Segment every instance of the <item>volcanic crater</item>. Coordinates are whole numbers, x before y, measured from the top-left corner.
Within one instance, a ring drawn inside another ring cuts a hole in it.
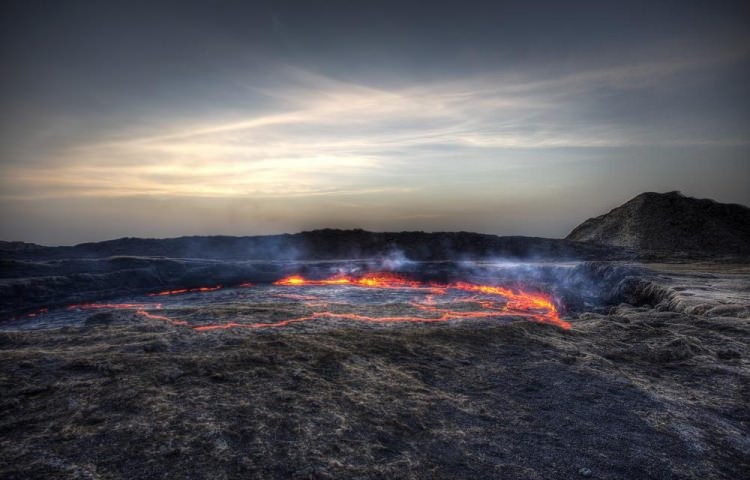
[[[88,318],[91,311],[128,311],[149,320],[156,320],[198,331],[247,328],[256,329],[304,326],[308,329],[326,325],[356,322],[375,325],[390,325],[402,323],[437,323],[473,320],[477,321],[524,320],[552,324],[564,329],[570,329],[570,323],[560,318],[560,303],[550,294],[523,286],[515,279],[512,287],[462,281],[440,282],[436,280],[416,280],[403,274],[391,272],[365,272],[355,276],[339,273],[323,278],[307,278],[300,275],[290,275],[269,283],[243,282],[237,285],[178,288],[137,296],[106,301],[78,303],[59,308],[43,307],[27,313],[0,327],[6,329],[33,329],[84,325],[93,321]],[[340,272],[353,267],[343,264],[335,268]],[[497,275],[508,269],[500,267]]]
[[[637,217],[653,193],[615,215],[629,215],[625,234],[605,217],[587,222],[598,243],[475,236],[471,234],[373,234],[361,231],[321,231],[274,239],[127,240],[60,248],[3,244],[0,339],[0,474],[1,478],[213,478],[573,478],[742,478],[750,468],[750,265],[746,259],[704,249],[720,240],[700,242],[701,251],[637,250],[609,241],[607,235],[642,236]],[[734,243],[744,230],[734,227],[742,215],[730,208]],[[683,208],[691,202],[668,193],[666,204]],[[232,247],[202,250],[208,244]],[[303,250],[309,258],[291,258]]]

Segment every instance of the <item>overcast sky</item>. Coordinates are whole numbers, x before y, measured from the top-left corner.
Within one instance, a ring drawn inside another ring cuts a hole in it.
[[[330,227],[382,230],[464,230],[509,235],[561,237],[586,218],[601,214],[643,191],[680,190],[689,195],[750,205],[750,13],[746,2],[532,2],[410,2],[48,1],[3,1],[0,92],[0,239],[65,244],[129,236],[163,237],[190,234],[266,234]]]

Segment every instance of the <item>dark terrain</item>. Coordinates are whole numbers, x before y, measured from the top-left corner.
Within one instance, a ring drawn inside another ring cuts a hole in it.
[[[41,307],[135,295],[166,288],[271,281],[300,270],[312,276],[346,265],[367,270],[390,270],[420,275],[491,278],[493,258],[517,261],[500,280],[537,287],[554,295],[571,330],[525,321],[510,323],[457,321],[443,324],[378,325],[330,323],[324,327],[200,332],[119,310],[91,312],[84,324],[51,329],[0,328],[0,478],[142,479],[153,478],[557,478],[666,479],[747,478],[750,465],[750,268],[745,207],[728,206],[666,194],[644,194],[607,215],[584,223],[566,240],[506,238],[472,234],[378,233],[325,230],[278,237],[195,237],[167,240],[126,239],[68,247],[45,247],[10,242],[2,245],[2,311],[9,320]],[[236,309],[207,307],[201,315],[231,317]],[[649,227],[654,219],[677,218],[678,225]],[[641,240],[653,228],[656,241]],[[282,307],[264,303],[264,313]],[[693,230],[703,223],[711,232]]]
[[[21,260],[90,259],[126,256],[184,258],[223,260],[333,260],[377,257],[397,252],[415,261],[455,260],[457,256],[468,258],[529,258],[533,257],[561,259],[576,258],[622,258],[629,253],[624,249],[616,249],[566,240],[516,236],[506,237],[466,232],[371,232],[358,229],[352,230],[322,229],[292,234],[242,237],[220,236],[196,236],[160,239],[124,238],[101,242],[81,244],[69,247],[49,247],[21,242],[0,242],[0,253],[3,257]]]

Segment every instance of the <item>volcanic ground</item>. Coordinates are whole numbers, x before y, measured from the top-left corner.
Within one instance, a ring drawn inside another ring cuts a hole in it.
[[[750,365],[750,269],[747,265],[707,264],[632,265],[621,262],[553,263],[414,263],[384,272],[349,262],[275,267],[277,278],[196,285],[42,306],[20,312],[0,325],[0,409],[0,472],[3,478],[568,478],[743,478],[750,467]]]

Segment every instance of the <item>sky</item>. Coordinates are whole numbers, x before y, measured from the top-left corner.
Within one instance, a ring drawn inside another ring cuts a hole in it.
[[[644,191],[681,191],[687,195],[750,206],[750,7],[746,2],[634,1],[413,2],[75,1],[11,0],[0,6],[0,239],[60,245],[130,236],[149,237],[222,234],[239,235],[273,234],[329,227],[377,230],[465,231],[560,238],[587,218],[601,214]]]

